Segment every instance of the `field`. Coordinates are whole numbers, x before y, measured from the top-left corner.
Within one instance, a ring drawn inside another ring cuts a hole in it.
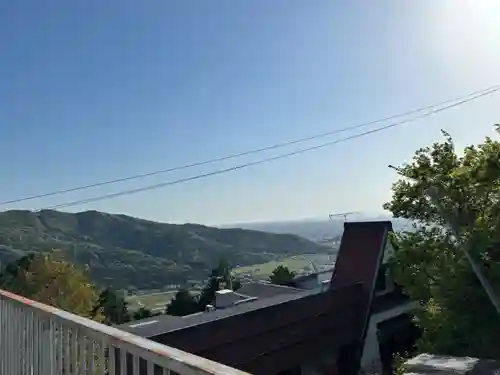
[[[313,255],[306,255],[303,257],[291,257],[278,261],[271,261],[266,263],[234,268],[232,272],[236,275],[250,277],[254,279],[267,279],[274,269],[281,264],[285,265],[292,271],[299,273],[307,271],[312,273],[313,269],[311,262],[315,264],[318,269],[322,269],[326,267],[330,267],[333,263],[330,255],[324,254],[315,254]]]
[[[334,255],[328,254],[306,254],[302,257],[297,256],[286,258],[280,261],[272,261],[265,263],[235,268],[231,272],[245,281],[254,280],[261,280],[268,279],[272,272],[278,265],[283,264],[296,273],[310,272],[314,271],[311,262],[313,262],[318,270],[329,268],[333,265],[333,259]],[[176,291],[172,291],[160,292],[158,291],[147,294],[139,294],[126,297],[130,311],[135,311],[142,307],[146,308],[154,312],[158,312],[164,309],[169,301],[175,296]]]
[[[131,311],[135,311],[143,307],[148,309],[154,312],[159,312],[160,310],[164,310],[166,306],[175,295],[177,291],[169,291],[165,292],[155,292],[147,294],[130,295],[125,298],[128,304],[128,309]],[[190,291],[194,294],[200,293],[197,291]]]
[[[126,298],[128,305],[130,311],[135,311],[142,307],[146,308],[152,311],[158,311],[165,308],[167,303],[173,298],[176,292],[174,291],[167,292],[157,292],[149,294],[145,294],[129,296]]]

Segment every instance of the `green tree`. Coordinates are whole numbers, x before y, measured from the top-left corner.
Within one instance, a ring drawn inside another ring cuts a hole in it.
[[[15,293],[22,293],[22,286],[17,280],[21,277],[23,273],[27,271],[33,260],[35,256],[35,253],[30,253],[14,262],[7,264],[0,274],[0,286],[5,289]]]
[[[132,320],[139,320],[148,318],[159,314],[153,314],[149,309],[142,307],[137,310],[138,311],[133,312],[132,316]]]
[[[7,266],[5,270],[0,277],[0,287],[23,296],[73,313],[82,316],[102,321],[101,312],[94,309],[98,299],[98,292],[94,285],[90,282],[86,271],[64,260],[60,252],[54,251],[53,252],[26,256]]]
[[[393,168],[400,177],[393,187],[392,200],[383,206],[397,217],[409,219],[419,223],[414,232],[403,232],[393,236],[394,254],[390,262],[393,276],[411,298],[421,304],[422,308],[416,311],[417,322],[424,332],[418,345],[420,351],[487,358],[500,358],[500,319],[462,252],[456,248],[458,241],[468,247],[489,281],[498,292],[500,284],[500,264],[498,260],[499,247],[494,245],[500,240],[500,143],[487,138],[482,144],[465,148],[463,155],[457,154],[453,141],[444,131],[445,140],[417,151],[411,163]],[[440,202],[444,208],[446,220],[433,203],[429,192],[437,188]],[[459,235],[456,239],[446,226],[451,219],[459,227]]]
[[[221,289],[221,279],[216,276],[210,276],[205,286],[202,290],[199,297],[198,302],[198,311],[203,311],[208,304],[212,304],[215,298],[215,292]]]
[[[233,276],[233,278],[231,282],[232,290],[235,291],[236,291],[241,288],[242,284],[242,283],[240,279]]]
[[[285,265],[278,265],[272,272],[272,273],[269,278],[270,282],[274,284],[280,285],[284,285],[292,282],[296,275],[295,272],[289,270],[289,268]]]
[[[207,305],[213,303],[216,291],[225,288],[235,290],[239,289],[241,286],[241,281],[232,275],[230,266],[225,259],[221,259],[216,267],[212,270],[206,286],[202,290],[198,302],[198,311],[203,311]]]
[[[130,315],[128,311],[127,303],[124,298],[111,288],[107,288],[102,290],[99,296],[97,303],[94,308],[95,313],[100,310],[104,317],[104,323],[109,325],[116,324],[122,324],[128,322],[130,319]]]
[[[199,311],[197,302],[188,290],[184,288],[180,288],[177,292],[173,299],[167,304],[166,308],[166,312],[168,315],[179,316],[183,316],[191,314]]]

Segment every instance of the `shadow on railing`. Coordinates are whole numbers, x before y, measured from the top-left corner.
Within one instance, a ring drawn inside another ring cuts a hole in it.
[[[220,374],[229,375],[249,375],[243,372],[192,354],[148,340],[44,304],[30,300],[6,291],[0,290],[0,374],[67,375],[161,375],[169,374],[192,375]]]

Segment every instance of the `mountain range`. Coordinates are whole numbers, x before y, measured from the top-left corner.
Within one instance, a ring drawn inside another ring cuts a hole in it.
[[[14,210],[0,213],[0,261],[4,264],[12,261],[30,252],[42,252],[57,249],[63,251],[66,257],[75,263],[88,265],[91,279],[99,285],[131,290],[136,289],[155,289],[182,283],[188,280],[203,280],[222,257],[232,266],[244,266],[282,259],[290,255],[326,253],[327,249],[312,241],[293,234],[279,234],[240,228],[217,228],[196,224],[165,224],[122,215],[117,215],[94,211],[87,211],[75,214],[49,210],[43,210],[38,212]]]
[[[261,222],[245,223],[239,223],[222,226],[223,228],[234,227],[280,234],[294,234],[318,243],[340,238],[343,232],[345,219],[341,217],[334,217],[331,219],[310,219],[290,221]],[[398,231],[404,228],[409,230],[411,222],[405,219],[396,219],[387,214],[367,214],[360,213],[347,216],[348,221],[383,221],[385,220],[392,221],[394,230]]]

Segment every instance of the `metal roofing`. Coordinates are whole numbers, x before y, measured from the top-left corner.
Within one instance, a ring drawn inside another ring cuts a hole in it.
[[[294,300],[303,298],[318,293],[317,291],[311,291],[301,290],[295,293],[281,294],[268,298],[262,298],[238,304],[232,307],[208,312],[202,312],[189,315],[182,317],[177,317],[166,315],[161,315],[149,318],[144,320],[131,322],[116,327],[122,330],[143,337],[149,337],[170,332],[189,327],[195,326],[209,322],[241,314]]]
[[[333,266],[331,269],[327,269],[317,272],[304,275],[302,275],[295,277],[293,281],[296,282],[302,282],[308,280],[317,278],[319,282],[321,282],[325,280],[330,280],[333,274]]]
[[[235,292],[231,290],[226,289],[224,290],[220,290],[216,292],[216,294],[214,304],[217,306],[219,299],[223,300],[225,304],[230,304],[230,305],[234,304],[241,303],[249,299],[249,296],[243,294],[238,292]],[[227,308],[231,308],[229,307],[224,307]]]
[[[242,294],[251,297],[263,298],[267,298],[274,297],[278,295],[289,294],[295,294],[304,291],[301,289],[285,286],[277,285],[269,283],[255,282],[251,282],[246,284],[245,284],[239,289],[237,291],[238,294]]]

